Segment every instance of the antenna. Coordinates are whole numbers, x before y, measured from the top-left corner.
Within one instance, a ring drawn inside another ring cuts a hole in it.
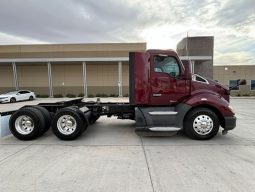
[[[186,54],[189,61],[189,57],[188,44],[188,33],[187,31],[186,44]]]
[[[186,50],[187,60],[189,60],[190,62],[190,67],[193,74],[194,72],[194,61],[192,61],[190,60],[189,56],[188,43],[188,39],[189,35],[187,31],[186,44]]]

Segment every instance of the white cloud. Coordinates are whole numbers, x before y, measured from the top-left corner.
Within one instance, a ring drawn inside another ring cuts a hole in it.
[[[255,64],[254,59],[250,58],[255,54],[255,4],[254,0],[230,1],[232,0],[181,0],[177,1],[173,0],[131,0],[53,0],[29,0],[25,1],[15,0],[0,0],[0,44],[41,43],[70,43],[113,42],[129,42],[146,41],[149,48],[175,49],[178,41],[185,37],[188,31],[189,36],[204,36],[209,35],[215,37],[215,64],[230,64],[234,63],[247,64]]]
[[[2,45],[17,44],[43,44],[48,43],[50,42],[40,41],[35,39],[20,37],[7,34],[3,33],[0,32],[0,41]]]
[[[215,62],[219,65],[254,65],[255,61],[254,55],[250,54],[252,53],[241,51],[237,52],[221,53],[217,53],[214,59],[215,59]]]

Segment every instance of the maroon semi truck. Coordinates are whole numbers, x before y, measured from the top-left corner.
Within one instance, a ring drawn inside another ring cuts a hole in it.
[[[62,140],[71,140],[75,139],[83,133],[89,125],[94,123],[99,117],[104,115],[108,117],[116,116],[120,119],[131,119],[136,121],[135,130],[138,135],[170,135],[182,130],[188,136],[193,139],[205,140],[210,139],[216,135],[221,125],[224,134],[236,127],[236,118],[233,110],[229,103],[230,90],[216,82],[205,78],[198,75],[192,74],[189,61],[181,61],[176,53],[171,50],[149,50],[145,52],[130,52],[129,57],[129,103],[104,103],[99,100],[96,102],[83,102],[81,98],[65,102],[51,103],[42,103],[35,106],[26,106],[12,113],[9,122],[10,130],[15,137],[22,140],[29,140],[34,139],[44,134],[50,127],[55,135]],[[244,81],[240,81],[239,84],[244,84]]]

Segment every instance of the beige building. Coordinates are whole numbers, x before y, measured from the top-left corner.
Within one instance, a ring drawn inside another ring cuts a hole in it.
[[[246,79],[248,85],[243,85],[235,88],[237,89],[231,91],[231,95],[236,96],[255,96],[255,65],[251,65],[249,66],[245,65],[233,66],[217,66],[213,65],[214,49],[214,36],[198,36],[196,37],[187,37],[181,40],[177,45],[177,52],[181,58],[185,58],[191,60],[193,73],[195,73],[208,78],[216,80],[222,84],[228,87],[232,87],[232,86],[236,85],[238,79]]]
[[[184,59],[190,60],[192,64],[192,72],[196,74],[198,74],[211,79],[213,78],[213,66],[214,46],[214,37],[212,36],[197,36],[195,37],[187,37],[181,40],[177,45],[177,49],[176,49],[179,56]]]
[[[136,51],[142,51],[146,50],[146,43],[126,43],[122,44],[70,44],[30,45],[8,45],[0,46],[0,92],[18,89],[27,89],[36,92],[37,94],[44,95],[55,96],[60,94],[64,96],[68,94],[82,95],[83,93],[86,96],[99,94],[103,94],[121,96],[128,94],[128,60],[129,52]]]
[[[214,66],[214,80],[216,80],[222,84],[226,86],[231,86],[229,87],[236,85],[238,79],[246,79],[247,84],[237,87],[235,90],[231,91],[231,95],[236,96],[255,96],[255,65],[236,65],[228,66],[230,65],[226,66]]]

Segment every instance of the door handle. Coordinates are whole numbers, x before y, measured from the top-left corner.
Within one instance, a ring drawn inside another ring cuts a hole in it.
[[[154,92],[153,97],[159,97],[163,95],[159,93],[155,93]]]

